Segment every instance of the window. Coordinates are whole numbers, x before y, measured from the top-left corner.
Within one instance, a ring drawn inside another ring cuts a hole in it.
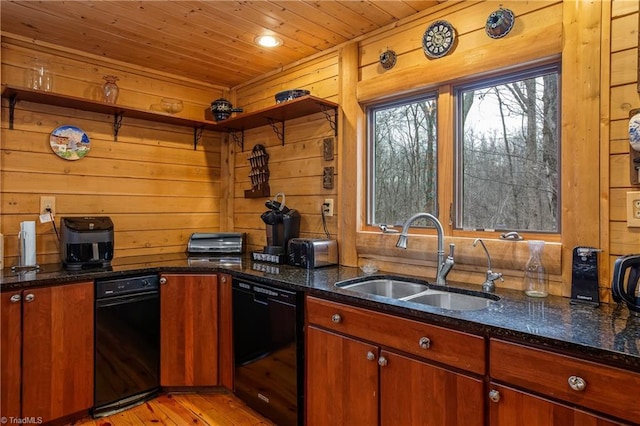
[[[400,225],[416,212],[429,212],[436,215],[437,205],[437,98],[435,93],[400,101],[378,105],[369,109],[368,190],[368,224],[373,225],[385,224],[390,225]]]
[[[512,230],[538,232],[560,232],[559,176],[560,172],[559,157],[559,66],[553,65],[526,71],[496,79],[486,80],[454,88],[457,110],[457,175],[455,204],[456,226],[463,229],[479,229]]]

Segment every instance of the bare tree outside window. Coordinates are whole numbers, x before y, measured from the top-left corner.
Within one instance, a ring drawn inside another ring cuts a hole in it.
[[[456,89],[460,122],[458,134],[459,158],[458,163],[457,226],[466,229],[486,229],[546,232],[559,232],[559,86],[559,71],[556,65],[522,73],[511,79],[504,78],[496,85],[495,80]]]
[[[416,212],[428,212],[436,214],[437,188],[437,132],[436,121],[437,117],[436,96],[431,95],[371,108],[369,117],[370,129],[369,170],[369,224],[379,224],[396,225],[401,224]]]

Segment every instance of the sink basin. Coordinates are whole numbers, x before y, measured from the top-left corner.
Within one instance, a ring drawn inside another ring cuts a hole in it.
[[[355,283],[345,282],[336,284],[339,288],[375,295],[388,297],[396,299],[400,299],[420,293],[428,289],[427,285],[412,282],[393,279],[372,279]]]
[[[426,283],[422,283],[404,280],[399,277],[373,277],[363,280],[348,280],[336,283],[335,286],[342,289],[399,300],[455,311],[472,311],[485,309],[496,304],[498,297],[478,292],[476,294],[460,293],[455,290],[451,291],[441,287],[434,288]]]
[[[402,298],[406,301],[437,307],[444,309],[458,311],[469,311],[485,309],[496,302],[491,299],[483,297],[442,291],[431,290],[411,297]]]

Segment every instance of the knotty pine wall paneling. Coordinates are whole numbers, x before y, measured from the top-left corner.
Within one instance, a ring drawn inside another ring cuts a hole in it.
[[[334,216],[327,218],[327,225],[332,238],[336,238],[339,214],[337,196],[339,192],[337,182],[339,143],[324,114],[319,113],[285,122],[285,141],[284,146],[269,125],[244,132],[244,152],[237,145],[234,149],[235,156],[234,189],[234,231],[246,233],[248,250],[261,250],[266,244],[266,226],[259,216],[266,210],[265,201],[283,191],[287,207],[300,211],[301,217],[300,237],[324,238],[320,207],[325,198],[334,198]],[[275,94],[283,90],[296,89],[310,90],[311,94],[338,103],[338,53],[330,51],[266,76],[238,87],[233,90],[238,105],[248,112],[275,105]],[[264,144],[269,155],[269,164],[271,197],[259,198],[244,198],[244,191],[251,189],[248,157],[255,144]],[[330,161],[323,160],[322,141],[328,137],[334,137],[334,159]],[[334,189],[324,189],[322,183],[323,168],[334,166]]]
[[[604,259],[610,272],[617,257],[640,252],[640,228],[626,227],[626,192],[631,191],[640,191],[640,187],[632,185],[630,179],[630,162],[628,128],[630,109],[640,108],[640,95],[637,91],[638,77],[639,2],[617,0],[611,2],[610,48],[610,80],[604,92],[609,99],[608,121],[609,129],[608,161],[609,177],[608,185],[609,195],[609,222],[608,230],[609,234],[608,257]]]
[[[20,222],[26,220],[37,221],[37,261],[42,264],[59,262],[59,245],[51,224],[40,224],[37,219],[41,194],[56,196],[57,226],[62,216],[111,216],[115,230],[115,258],[130,256],[185,252],[188,238],[193,231],[219,231],[221,134],[204,131],[196,151],[193,147],[193,129],[123,117],[117,143],[112,136],[113,116],[26,102],[18,102],[15,113],[14,130],[8,130],[8,101],[2,99],[2,138],[0,170],[0,193],[1,199],[0,228],[5,236],[5,254],[6,266],[17,264],[17,234]],[[2,36],[2,84],[23,86],[25,70],[33,57],[46,58],[54,75],[54,92],[93,99],[101,99],[102,75],[117,74],[120,93],[117,103],[132,107],[146,109],[159,102],[162,97],[172,97],[184,100],[184,110],[177,115],[203,120],[203,110],[213,100],[223,95],[220,88],[167,75],[47,47],[27,48],[21,40]],[[57,127],[65,124],[81,127],[91,139],[91,151],[83,160],[67,161],[55,156],[49,145],[49,134]]]

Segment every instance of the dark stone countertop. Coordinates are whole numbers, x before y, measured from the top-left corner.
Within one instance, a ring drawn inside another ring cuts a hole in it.
[[[114,259],[110,270],[66,271],[58,264],[42,265],[39,272],[15,273],[6,268],[0,278],[0,288],[2,292],[102,278],[154,272],[183,273],[221,272],[267,284],[275,284],[288,289],[304,291],[308,294],[393,314],[427,321],[434,324],[487,336],[503,338],[594,360],[603,363],[640,372],[640,318],[630,314],[627,308],[604,304],[597,308],[581,305],[570,305],[569,299],[555,296],[537,299],[527,297],[522,292],[499,288],[495,294],[500,297],[499,303],[489,308],[476,311],[453,311],[335,288],[333,284],[343,280],[366,277],[358,268],[333,266],[309,270],[295,267],[254,262],[249,257],[222,256],[209,259],[188,258],[185,254],[174,253],[161,255]],[[482,288],[478,285],[450,284],[461,291],[478,291]],[[377,272],[375,276],[385,276],[385,272]],[[414,277],[404,277],[419,281]]]

